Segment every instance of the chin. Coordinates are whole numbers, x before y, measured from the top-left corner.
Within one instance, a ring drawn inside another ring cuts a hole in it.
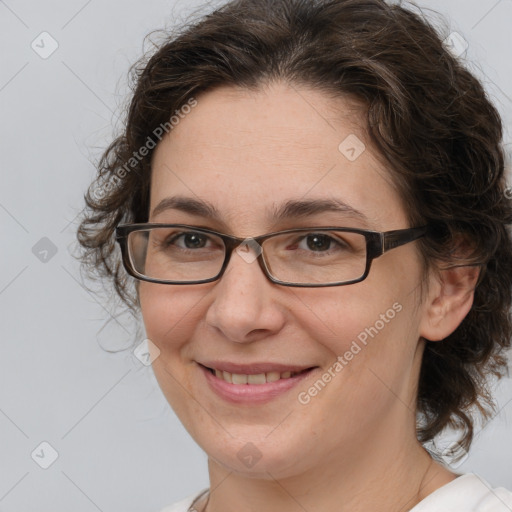
[[[212,446],[211,441],[212,437],[209,437],[206,443],[200,447],[208,454],[209,460],[221,466],[226,470],[250,478],[271,480],[277,478],[287,478],[306,471],[305,462],[305,456],[303,442],[296,445],[285,444],[285,440],[277,437],[272,442],[267,438],[257,439],[244,441],[239,438],[229,438],[221,445]],[[244,439],[250,439],[247,434]]]

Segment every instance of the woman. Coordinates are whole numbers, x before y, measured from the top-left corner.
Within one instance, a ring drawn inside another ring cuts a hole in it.
[[[504,178],[501,119],[478,81],[446,50],[434,29],[415,13],[379,0],[236,0],[170,37],[147,62],[139,63],[125,132],[110,145],[99,164],[100,174],[86,197],[87,211],[78,233],[86,264],[111,279],[124,303],[142,314],[153,368],[161,389],[182,423],[208,456],[210,486],[164,511],[378,511],[512,510],[512,493],[492,488],[475,474],[457,475],[445,463],[469,449],[474,433],[475,410],[489,418],[493,409],[484,378],[505,372],[504,349],[510,347],[510,321],[512,245],[508,228],[512,212]],[[460,441],[436,457],[424,447],[449,425],[460,433]]]

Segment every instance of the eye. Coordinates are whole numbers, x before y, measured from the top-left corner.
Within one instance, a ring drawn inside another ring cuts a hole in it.
[[[298,245],[299,250],[300,249],[316,252],[327,252],[331,250],[340,250],[349,249],[349,245],[344,241],[342,239],[336,238],[324,233],[308,233],[307,235],[303,236]]]
[[[200,233],[191,231],[190,232],[175,234],[167,238],[164,243],[165,246],[169,246],[174,244],[181,248],[188,249],[197,249],[204,248],[209,239],[207,235]],[[174,243],[180,240],[183,244],[182,246],[178,243]]]
[[[332,238],[326,235],[320,234],[309,234],[302,240],[306,242],[306,248],[316,251],[319,250],[326,250],[330,249],[332,244],[333,240]],[[305,248],[303,244],[301,248]]]

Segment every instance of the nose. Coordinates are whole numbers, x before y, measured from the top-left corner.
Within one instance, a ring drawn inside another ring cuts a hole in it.
[[[229,340],[240,343],[256,341],[274,334],[281,330],[285,322],[285,312],[283,307],[276,298],[280,287],[267,279],[255,258],[255,252],[253,258],[247,257],[248,252],[239,252],[234,250],[228,265],[223,275],[212,290],[213,299],[206,315],[206,323],[220,331]]]

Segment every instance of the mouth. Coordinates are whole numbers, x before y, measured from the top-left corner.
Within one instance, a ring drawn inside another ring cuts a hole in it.
[[[264,404],[282,397],[286,397],[291,390],[307,379],[316,372],[319,367],[303,367],[269,363],[242,364],[223,362],[205,362],[206,364],[197,363],[200,370],[210,390],[218,397],[225,402],[237,405],[255,406]]]
[[[293,371],[291,370],[279,371],[275,370],[266,372],[254,373],[234,373],[206,366],[200,364],[204,369],[219,379],[231,384],[242,385],[246,384],[253,385],[262,385],[296,377],[296,376],[308,373],[318,367],[311,367],[300,370]]]

